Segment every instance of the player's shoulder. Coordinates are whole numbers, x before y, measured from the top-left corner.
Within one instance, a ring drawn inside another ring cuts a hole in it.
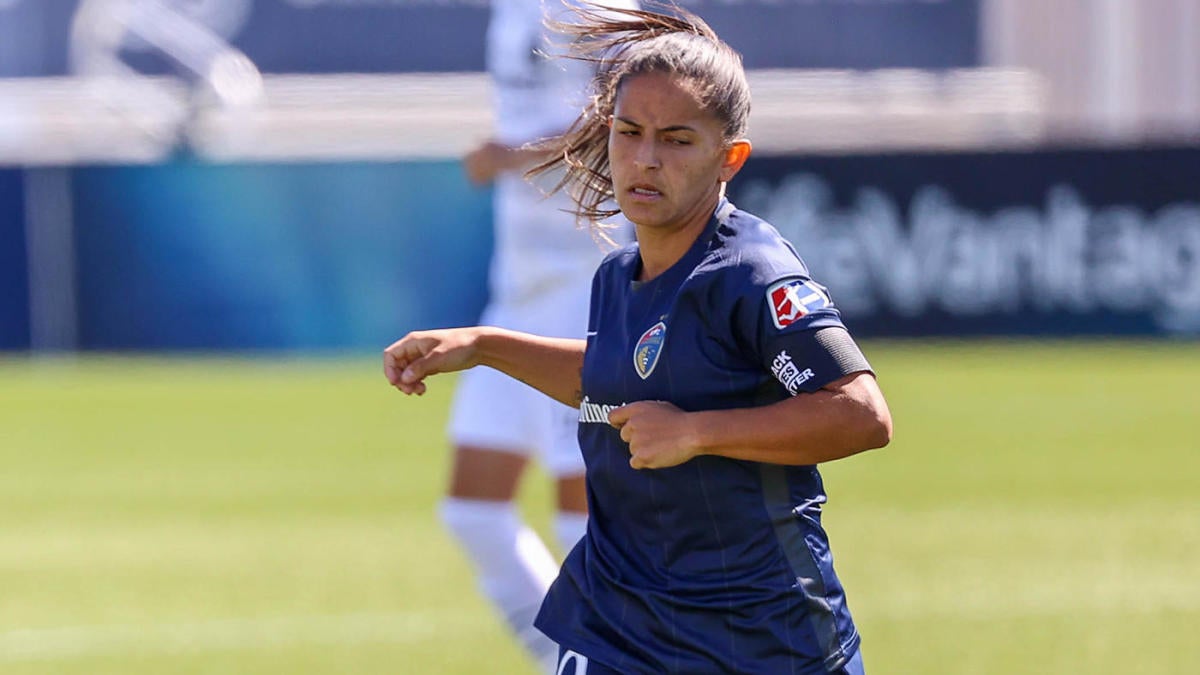
[[[778,330],[795,324],[796,329],[829,325],[841,325],[840,315],[824,286],[812,279],[807,266],[791,243],[766,221],[750,213],[733,208],[717,224],[705,263],[698,270],[696,290],[708,304],[729,307],[731,314],[746,317],[752,322],[762,321],[769,315]]]
[[[762,288],[783,278],[796,277],[809,278],[809,270],[793,245],[765,220],[751,213],[730,206],[717,211],[718,222],[708,254],[697,272],[711,283]]]
[[[628,270],[636,266],[639,260],[639,251],[636,241],[619,246],[605,255],[598,267],[598,274],[605,275],[611,275],[615,274],[628,276]]]

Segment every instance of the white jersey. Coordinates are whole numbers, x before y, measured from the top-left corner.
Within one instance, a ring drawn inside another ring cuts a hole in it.
[[[562,133],[576,119],[586,103],[594,70],[590,63],[561,57],[567,40],[562,36],[548,34],[545,19],[571,20],[564,0],[493,0],[487,34],[487,65],[493,82],[496,140],[513,147]],[[495,187],[495,240],[490,279],[492,302],[519,302],[583,277],[589,280],[606,250],[586,228],[576,227],[571,210],[575,207],[564,192],[545,199],[541,190],[527,183],[517,171],[498,176]],[[605,0],[607,6],[632,8],[638,5],[633,0]],[[628,226],[616,235],[618,241],[629,240]],[[551,179],[540,183],[544,189],[554,185]],[[578,326],[579,336],[586,327]]]
[[[493,82],[497,141],[513,146],[560,133],[573,122],[583,107],[594,70],[590,63],[564,57],[566,37],[550,34],[545,25],[547,19],[570,20],[571,14],[562,0],[492,0],[487,37],[487,66]]]

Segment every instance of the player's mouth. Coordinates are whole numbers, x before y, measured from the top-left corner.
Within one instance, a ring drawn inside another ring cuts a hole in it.
[[[636,201],[642,201],[646,202],[655,201],[662,197],[662,192],[652,186],[644,184],[635,184],[628,189],[628,194]]]

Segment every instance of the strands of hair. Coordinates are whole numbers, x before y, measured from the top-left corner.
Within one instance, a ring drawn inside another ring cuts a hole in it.
[[[593,62],[597,70],[589,101],[573,125],[562,135],[537,144],[550,158],[526,172],[531,177],[566,169],[551,191],[567,190],[577,205],[576,218],[594,228],[596,224],[620,212],[613,202],[614,193],[607,151],[608,124],[623,77],[650,72],[673,72],[692,81],[703,104],[723,121],[729,141],[744,133],[749,112],[749,93],[739,55],[726,45],[700,17],[673,4],[650,2],[642,9],[613,8],[591,3],[574,9],[573,21],[552,21],[549,27],[571,39],[568,57]]]

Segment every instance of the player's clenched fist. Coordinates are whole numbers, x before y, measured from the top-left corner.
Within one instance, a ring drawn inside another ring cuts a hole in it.
[[[612,411],[609,416],[609,424],[620,430],[622,440],[628,444],[631,455],[630,464],[634,469],[653,468],[665,468],[682,464],[699,454],[699,442],[689,414],[669,403],[661,401],[640,401],[623,406]]]
[[[427,389],[423,379],[429,375],[466,369],[476,365],[476,342],[480,332],[477,327],[412,332],[386,348],[383,353],[384,373],[390,384],[406,394],[424,394]]]

